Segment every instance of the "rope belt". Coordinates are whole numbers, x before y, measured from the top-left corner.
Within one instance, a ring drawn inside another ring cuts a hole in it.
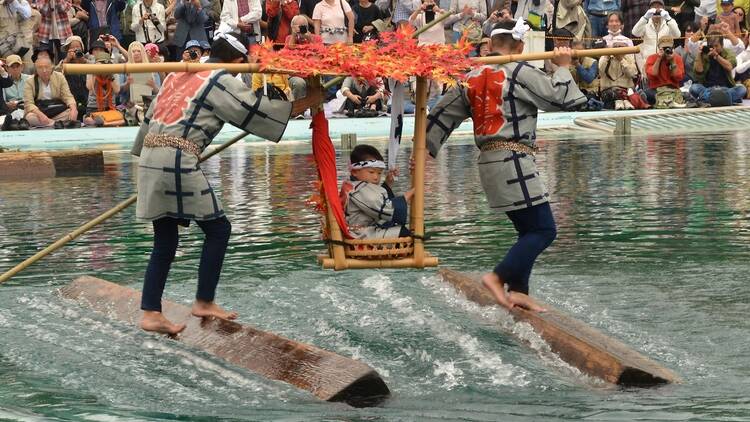
[[[338,34],[342,34],[347,32],[347,28],[343,27],[321,27],[321,33]]]
[[[186,139],[172,135],[162,134],[152,134],[150,133],[145,136],[144,143],[144,147],[148,147],[152,148],[157,147],[169,147],[179,149],[200,157],[201,149],[198,145]]]
[[[480,145],[480,151],[485,152],[503,150],[513,151],[519,153],[524,153],[528,155],[534,155],[538,152],[538,148],[529,146],[518,142],[510,141],[486,141]]]

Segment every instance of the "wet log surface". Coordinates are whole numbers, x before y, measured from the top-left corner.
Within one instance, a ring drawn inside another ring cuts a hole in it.
[[[611,383],[627,386],[651,386],[669,383],[680,383],[680,379],[675,373],[620,342],[552,307],[535,299],[548,311],[540,313],[515,308],[510,312],[516,321],[529,323],[534,329],[550,346],[551,350],[572,366],[591,376],[599,378]],[[449,269],[440,269],[439,275],[470,300],[484,306],[496,305],[497,303],[489,290],[483,286],[478,275],[463,274]]]
[[[364,363],[307,344],[301,343],[239,323],[212,318],[200,318],[192,316],[188,307],[163,300],[163,314],[174,323],[187,323],[187,328],[177,336],[176,340],[221,358],[235,365],[249,370],[270,379],[282,381],[310,392],[322,400],[347,403],[357,408],[376,405],[386,399],[390,393],[388,388],[377,372]],[[83,276],[61,289],[61,295],[107,316],[134,326],[140,321],[140,292],[95,277]]]

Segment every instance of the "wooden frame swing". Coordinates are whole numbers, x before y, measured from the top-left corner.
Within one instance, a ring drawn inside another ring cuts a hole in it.
[[[414,132],[412,157],[415,163],[412,179],[414,190],[409,221],[409,227],[413,233],[413,237],[407,237],[376,239],[345,239],[339,226],[325,200],[325,195],[321,195],[322,204],[325,210],[324,219],[324,233],[327,228],[328,246],[328,255],[318,255],[318,261],[323,268],[337,270],[379,268],[413,268],[436,267],[439,260],[424,249],[424,178],[426,146],[426,127],[427,79],[418,76],[416,88],[415,128]]]

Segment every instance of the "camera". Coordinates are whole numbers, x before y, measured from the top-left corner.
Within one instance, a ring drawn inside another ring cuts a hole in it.
[[[701,50],[702,54],[705,55],[709,54],[710,50],[710,47],[708,45],[704,45]]]
[[[198,59],[199,55],[198,54],[195,50],[189,50],[189,52],[188,53],[191,60],[195,60]]]
[[[307,25],[303,25],[299,27],[299,33],[302,34],[307,34],[308,30],[308,26]]]
[[[82,58],[84,55],[83,51],[79,49],[76,49],[75,52],[75,56],[78,58]]]
[[[665,55],[671,55],[673,52],[673,48],[671,47],[665,47],[662,49]]]
[[[150,18],[151,22],[156,26],[158,26],[160,22],[157,16],[153,15],[151,15]]]

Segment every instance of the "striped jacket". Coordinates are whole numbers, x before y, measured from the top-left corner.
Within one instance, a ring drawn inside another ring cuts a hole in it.
[[[37,0],[36,4],[41,15],[41,21],[38,30],[38,35],[39,41],[45,43],[49,41],[53,35],[53,14],[56,20],[57,34],[56,39],[64,40],[73,35],[68,17],[68,11],[71,7],[71,2],[68,0]]]

